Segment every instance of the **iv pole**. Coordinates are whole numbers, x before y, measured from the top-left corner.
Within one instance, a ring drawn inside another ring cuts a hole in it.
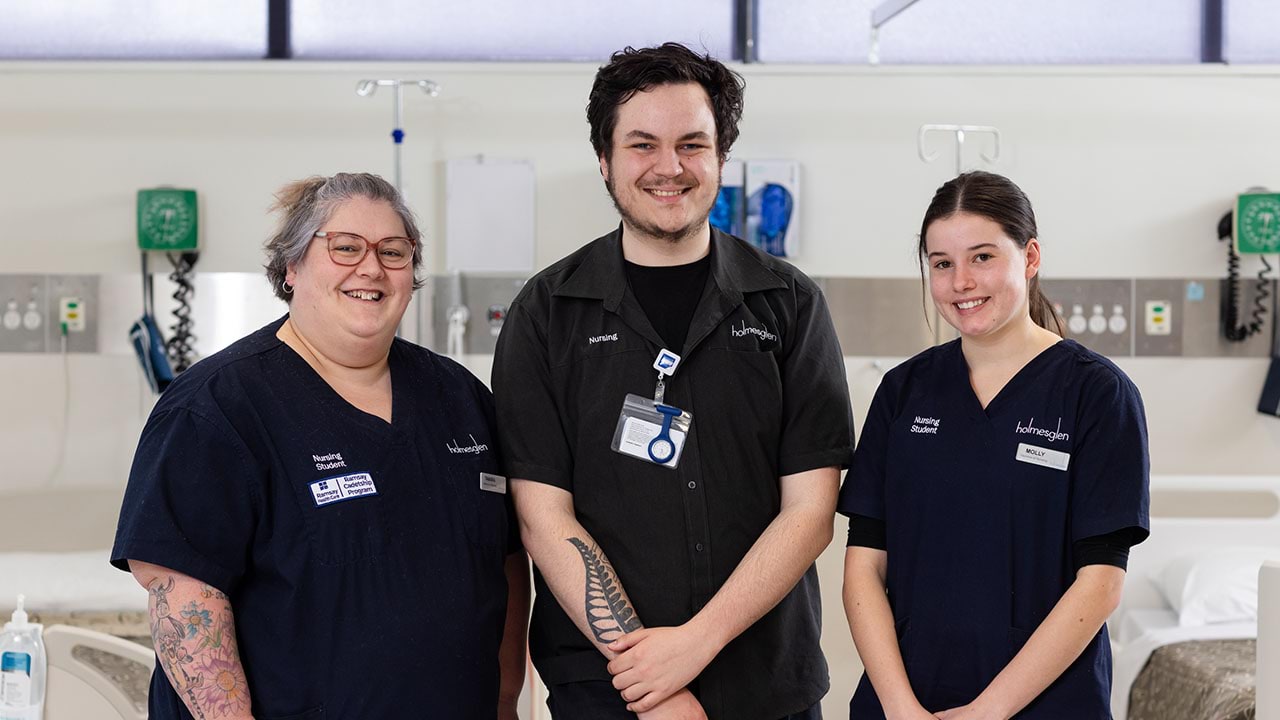
[[[391,80],[362,80],[358,83],[355,93],[362,97],[372,96],[380,86],[388,86],[393,88],[394,125],[392,132],[394,155],[394,184],[397,190],[403,193],[402,180],[402,147],[405,134],[401,126],[402,122],[403,96],[402,88],[406,85],[416,85],[430,97],[438,97],[441,87],[435,82],[428,80]]]
[[[393,128],[392,132],[394,165],[393,184],[402,197],[404,196],[402,177],[402,150],[405,133],[402,128],[403,86],[417,86],[430,97],[437,97],[441,89],[440,85],[430,80],[366,79],[358,82],[355,92],[358,96],[365,97],[373,96],[378,87],[391,87],[393,96]],[[430,337],[433,330],[431,293],[425,293],[425,299],[417,304],[416,321],[416,341],[423,346],[430,345],[422,340]],[[426,269],[428,276],[430,271],[429,265]]]

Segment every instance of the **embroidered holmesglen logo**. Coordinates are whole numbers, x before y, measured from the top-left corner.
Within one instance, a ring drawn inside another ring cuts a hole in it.
[[[757,328],[750,326],[749,327],[743,319],[741,327],[735,327],[731,325],[729,329],[733,337],[744,337],[748,335],[755,335],[763,340],[772,342],[778,340],[777,335],[769,331],[764,327]]]
[[[450,453],[455,454],[477,454],[488,451],[488,445],[477,441],[474,436],[469,434],[472,444],[468,446],[460,446],[456,440],[446,446]]]
[[[589,337],[588,340],[588,344],[595,344],[601,342],[616,342],[618,339],[618,333],[610,333]]]
[[[910,432],[920,434],[938,434],[940,426],[940,419],[936,418],[928,417],[915,416],[912,424],[910,428]]]
[[[1026,425],[1016,422],[1015,432],[1019,434],[1030,434],[1045,438],[1048,442],[1069,441],[1070,437],[1069,433],[1061,432],[1061,418],[1059,418],[1055,429],[1051,429],[1034,426],[1034,417],[1032,417]]]

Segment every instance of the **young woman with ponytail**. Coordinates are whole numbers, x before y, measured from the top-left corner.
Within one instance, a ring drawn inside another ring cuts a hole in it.
[[[923,276],[940,317],[959,331],[960,339],[929,349],[887,373],[874,397],[838,506],[851,519],[843,598],[853,637],[867,670],[850,704],[851,719],[1110,718],[1110,648],[1104,622],[1119,601],[1128,549],[1148,536],[1148,452],[1144,410],[1136,386],[1109,360],[1062,336],[1061,323],[1038,284],[1042,252],[1030,201],[1014,183],[1000,175],[971,171],[939,187],[925,214],[918,243]]]

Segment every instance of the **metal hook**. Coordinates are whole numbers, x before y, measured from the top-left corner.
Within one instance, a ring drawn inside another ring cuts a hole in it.
[[[938,152],[926,153],[926,136],[932,132],[948,132],[953,134],[955,139],[955,166],[957,175],[963,172],[963,150],[966,137],[966,133],[989,134],[993,140],[993,152],[989,154],[979,149],[979,156],[989,164],[995,164],[1000,158],[1000,132],[998,128],[991,126],[959,125],[947,124],[924,124],[919,129],[917,139],[917,149],[918,155],[923,162],[930,163],[938,157]]]
[[[356,94],[362,97],[373,95],[379,86],[400,87],[404,85],[416,85],[431,97],[438,97],[441,88],[439,84],[426,79],[414,80],[376,80],[367,79],[357,82]]]
[[[365,79],[358,82],[355,91],[358,96],[365,97],[373,96],[378,87],[393,87],[393,98],[394,124],[392,133],[394,154],[394,186],[403,193],[401,164],[401,147],[405,134],[401,125],[401,119],[403,102],[402,89],[406,85],[419,87],[424,93],[431,97],[437,97],[441,90],[440,85],[430,80]]]

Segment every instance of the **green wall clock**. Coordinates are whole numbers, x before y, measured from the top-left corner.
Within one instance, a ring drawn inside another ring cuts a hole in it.
[[[139,248],[143,250],[170,251],[194,251],[197,247],[197,229],[198,223],[196,191],[187,189],[159,188],[139,190],[137,194],[137,227]]]
[[[1235,216],[1234,229],[1236,251],[1240,254],[1253,254],[1280,253],[1280,193],[1245,193],[1238,196]]]

